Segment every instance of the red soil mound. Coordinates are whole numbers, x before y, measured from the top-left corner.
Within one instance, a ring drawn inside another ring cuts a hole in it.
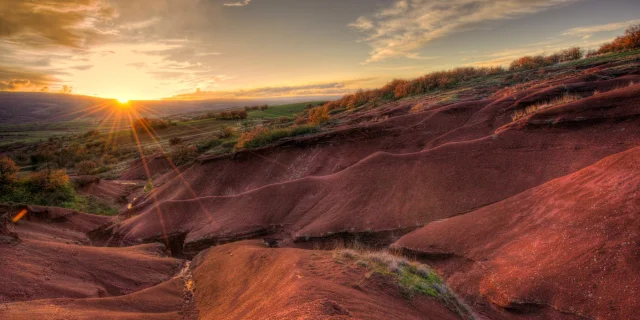
[[[203,253],[194,260],[193,271],[196,286],[195,295],[200,319],[398,319],[460,319],[457,315],[435,300],[422,296],[416,296],[411,300],[401,295],[399,287],[383,276],[365,277],[366,268],[342,265],[332,260],[330,252],[295,249],[269,249],[257,241],[230,244],[213,248]]]
[[[132,193],[137,189],[141,189],[145,182],[143,181],[122,181],[104,180],[94,176],[81,176],[79,177],[73,177],[73,180],[77,186],[77,190],[81,195],[90,196],[107,201],[107,202],[124,209],[130,201]]]
[[[168,237],[186,238],[186,252],[192,254],[214,243],[267,234],[280,233],[299,241],[307,238],[322,237],[338,233],[360,233],[417,228],[435,220],[452,217],[507,198],[551,180],[582,169],[609,155],[623,151],[640,144],[640,86],[634,86],[548,109],[510,125],[503,126],[479,139],[445,144],[416,153],[402,154],[376,153],[337,173],[320,177],[310,177],[282,183],[275,183],[234,196],[197,198],[192,200],[154,202],[150,200],[132,212],[140,214],[113,227],[116,238],[131,243],[162,240],[162,231],[166,230]],[[244,168],[257,167],[254,162],[244,162]],[[474,126],[487,127],[481,121]]]
[[[242,151],[235,154],[221,157],[206,157],[182,173],[182,177],[175,177],[157,189],[157,198],[165,200],[181,200],[194,198],[193,192],[199,197],[235,195],[267,185],[299,179],[308,176],[326,176],[348,168],[375,152],[403,153],[416,152],[424,148],[425,142],[465,124],[474,113],[490,102],[483,100],[467,103],[456,104],[427,111],[423,113],[398,116],[382,122],[343,129],[321,135],[292,140],[271,147],[255,150]],[[191,185],[192,191],[185,187],[185,180]]]
[[[195,319],[195,317],[186,317],[183,306],[183,281],[179,279],[174,279],[150,288],[124,296],[101,298],[73,299],[49,299],[3,304],[0,308],[0,319],[29,320],[34,319],[47,320],[70,319],[84,320],[107,319],[130,320],[158,320]]]
[[[59,208],[28,207],[28,213],[19,221],[10,227],[20,240],[16,243],[0,243],[0,268],[3,280],[0,289],[0,302],[8,302],[66,297],[71,298],[101,297],[122,295],[153,286],[171,277],[183,264],[181,260],[163,257],[165,248],[160,244],[151,244],[126,248],[105,248],[86,246],[91,243],[86,234],[107,222],[109,218],[89,215]]]
[[[448,277],[448,282],[453,289],[477,300],[483,298],[500,307],[525,312],[538,311],[548,319],[547,308],[562,313],[561,319],[573,316],[594,319],[636,319],[640,300],[640,258],[638,245],[640,241],[640,224],[637,216],[640,211],[640,176],[638,172],[640,161],[640,147],[629,151],[614,155],[578,172],[552,181],[495,204],[464,215],[433,223],[400,239],[394,246],[417,252],[432,258]],[[509,318],[508,314],[496,310],[493,318]]]

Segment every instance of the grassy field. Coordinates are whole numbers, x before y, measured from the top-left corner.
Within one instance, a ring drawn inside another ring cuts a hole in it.
[[[93,128],[98,124],[94,121],[86,120],[84,121],[61,122],[51,123],[46,123],[10,124],[0,125],[0,146],[5,146],[14,143],[33,143],[45,140],[52,136],[58,136],[83,133]]]
[[[16,143],[35,143],[46,140],[50,137],[79,134],[95,129],[107,135],[113,127],[117,128],[112,134],[112,139],[116,140],[118,144],[125,145],[133,144],[134,140],[129,129],[129,123],[123,122],[118,126],[112,122],[100,123],[94,120],[79,120],[69,122],[14,124],[0,125],[0,147]],[[224,126],[242,127],[243,121],[232,120],[203,119],[176,123],[168,128],[156,131],[161,140],[167,140],[173,137],[179,137],[186,140],[190,140],[215,134]],[[250,111],[248,120],[244,122],[256,123],[262,120],[269,120],[281,117],[291,117],[295,114],[302,112],[309,104],[318,105],[324,102],[318,101],[271,106],[266,111]],[[140,135],[141,142],[145,145],[153,143],[152,139],[144,134]]]
[[[252,111],[249,112],[249,119],[275,119],[281,117],[290,117],[297,113],[301,112],[310,104],[314,105],[314,106],[325,103],[325,101],[315,101],[311,102],[307,102],[275,106],[271,106],[266,110],[262,111],[258,110]]]

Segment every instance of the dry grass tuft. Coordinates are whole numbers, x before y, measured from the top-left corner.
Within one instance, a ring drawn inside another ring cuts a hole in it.
[[[582,99],[583,98],[577,95],[566,94],[562,96],[549,101],[542,102],[524,107],[526,108],[519,109],[513,112],[511,117],[513,122],[523,118],[542,110],[552,107],[566,104],[575,101]]]

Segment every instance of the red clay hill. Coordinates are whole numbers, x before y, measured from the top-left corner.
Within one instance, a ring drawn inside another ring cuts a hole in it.
[[[148,160],[155,187],[114,218],[99,217],[57,208],[25,207],[1,207],[9,219],[25,208],[26,216],[16,223],[4,221],[0,227],[1,319],[411,319],[637,319],[640,289],[640,219],[640,61],[637,54],[618,59],[593,59],[520,74],[528,79],[507,88],[498,81],[475,82],[459,88],[338,113],[319,133],[283,140],[262,148],[239,151],[229,155],[201,157],[195,163],[175,169],[162,155]],[[469,306],[471,314],[458,313],[424,287],[426,295],[408,296],[401,288],[417,281],[404,262],[392,260],[388,270],[368,270],[366,261],[344,262],[322,248],[353,242],[370,249],[390,248],[428,263],[440,273],[444,282]],[[89,185],[84,192],[115,201],[129,196],[124,185],[101,181]],[[147,179],[141,162],[134,162],[121,179]]]

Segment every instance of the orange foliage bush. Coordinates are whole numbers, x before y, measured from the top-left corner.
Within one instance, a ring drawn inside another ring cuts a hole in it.
[[[17,181],[17,173],[19,172],[19,168],[12,159],[3,156],[0,160],[0,189],[1,189],[14,183]]]
[[[89,160],[85,160],[76,164],[75,167],[77,174],[82,175],[89,175],[93,173],[97,167],[97,164],[94,162]]]
[[[541,55],[533,56],[525,56],[520,58],[513,61],[510,66],[510,70],[529,70],[552,65],[563,62],[577,60],[583,57],[584,53],[580,47],[573,47],[545,56]]]
[[[624,35],[618,37],[611,42],[603,44],[594,54],[601,54],[613,52],[617,52],[634,49],[640,48],[640,24],[636,24],[631,26],[626,30]]]
[[[26,179],[26,183],[31,187],[36,189],[49,190],[55,190],[69,185],[69,178],[64,170],[43,170],[37,172],[31,173]]]

